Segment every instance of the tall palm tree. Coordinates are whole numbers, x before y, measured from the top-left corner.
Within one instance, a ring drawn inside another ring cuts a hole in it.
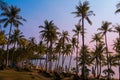
[[[95,61],[96,59],[95,66],[95,70],[97,70],[97,78],[100,78],[98,76],[99,74],[98,69],[98,65],[99,61],[98,60],[99,56],[101,56],[102,52],[101,54],[101,50],[103,53],[102,46],[103,48],[102,44],[103,42],[102,41],[102,37],[98,32],[96,35],[95,33],[93,37],[92,35],[92,41],[90,42],[94,42],[95,40],[96,46],[95,44],[96,49],[92,52],[94,55]]]
[[[81,65],[86,64],[85,67],[85,76],[84,80],[87,80],[88,74],[89,76],[89,72],[90,70],[86,67],[91,66],[92,62],[91,59],[90,50],[88,46],[86,45],[85,44],[84,49],[86,54],[85,55],[81,54],[83,49],[81,49],[79,55],[80,55],[79,58],[79,66],[83,66]],[[83,58],[85,58],[85,61],[83,61]],[[86,57],[83,57],[84,56]]]
[[[23,17],[19,15],[20,11],[20,8],[18,8],[15,6],[11,6],[6,9],[4,10],[3,11],[0,16],[4,16],[2,18],[4,19],[0,19],[0,23],[4,23],[4,27],[6,28],[9,24],[10,26],[9,31],[8,35],[9,33],[8,38],[7,51],[7,57],[6,62],[6,66],[8,66],[9,52],[10,39],[12,28],[13,26],[17,28],[20,26],[18,25],[22,25],[24,24],[20,21],[26,21]]]
[[[77,7],[76,5],[76,9],[77,11],[71,13],[76,14],[76,17],[80,17],[80,18],[79,22],[80,21],[82,25],[82,44],[83,48],[82,46],[83,50],[82,49],[83,52],[82,53],[84,58],[83,59],[82,72],[82,77],[84,80],[85,76],[85,58],[84,54],[85,56],[84,47],[85,43],[84,42],[84,32],[85,34],[84,29],[84,20],[86,19],[90,25],[91,23],[92,25],[91,19],[90,21],[89,16],[94,15],[96,15],[92,12],[94,11],[90,11],[89,2],[88,1],[84,1],[82,4],[81,1]]]
[[[102,63],[105,59],[103,54],[105,50],[105,48],[104,43],[100,43],[97,45],[95,45],[95,49],[93,49],[92,53],[91,51],[92,55],[92,61],[95,60],[95,68],[94,69],[96,70],[97,74],[96,78],[97,77],[98,80],[101,74],[101,71]]]
[[[37,46],[37,51],[40,58],[40,66],[43,71],[43,68],[44,66],[41,61],[43,60],[41,59],[45,59],[44,56],[46,51],[46,47],[43,41],[40,41],[38,45]]]
[[[68,69],[70,70],[71,68],[71,63],[73,55],[74,51],[75,53],[75,49],[77,46],[77,40],[73,35],[71,42],[72,51],[70,56],[69,67]],[[78,63],[77,61],[77,65],[78,67]]]
[[[69,44],[65,44],[65,48],[63,52],[64,54],[65,52],[64,62],[66,58],[66,56],[70,56],[72,52],[72,49],[71,44],[67,43]],[[71,65],[70,61],[67,68],[67,66],[66,64],[65,71],[68,72],[70,68],[70,63]]]
[[[64,66],[65,56],[65,45],[70,41],[69,36],[69,35],[68,31],[63,31],[60,35],[60,39],[62,46],[62,70]]]
[[[62,49],[62,40],[58,39],[58,42],[56,43],[55,50],[56,55],[58,52],[58,58],[57,56],[58,61],[56,65],[57,71],[58,72],[59,72],[60,60]]]
[[[13,53],[11,54],[12,58],[11,59],[13,63],[14,59],[14,54],[16,47],[17,49],[20,44],[21,37],[22,38],[25,36],[22,34],[23,33],[19,31],[21,30],[17,29],[15,30],[14,31],[10,38],[10,43],[14,44],[13,45]]]
[[[49,69],[51,72],[52,66],[52,61],[51,60],[53,56],[53,45],[57,39],[58,37],[59,32],[58,31],[57,32],[58,28],[53,22],[54,21],[47,22],[49,21],[45,20],[44,25],[45,26],[40,26],[38,27],[44,29],[40,31],[41,36],[40,36],[42,40],[46,41],[47,47],[47,49],[49,53],[50,54],[46,53],[46,71],[47,69],[47,61],[50,61],[49,64]],[[50,60],[48,60],[48,59],[49,59]]]
[[[75,29],[73,29],[73,32],[75,32],[74,36],[77,36],[77,45],[76,58],[76,74],[80,73],[79,72],[78,65],[78,59],[79,51],[79,47],[80,43],[79,45],[80,40],[79,42],[79,37],[82,32],[82,28],[80,24],[76,25],[75,24]]]
[[[119,72],[119,80],[120,80],[120,58],[119,60],[120,54],[120,38],[116,38],[116,42],[115,40],[114,43],[113,49],[118,53],[117,56],[118,60]]]
[[[110,22],[104,21],[103,20],[101,28],[98,28],[98,30],[102,32],[99,32],[103,35],[101,36],[104,36],[106,48],[107,61],[107,68],[110,69],[110,63],[108,62],[109,54],[108,48],[107,37],[107,32],[111,32],[112,30],[112,28],[109,28],[111,24]],[[108,71],[108,75],[107,79],[109,80],[110,78],[110,73]]]

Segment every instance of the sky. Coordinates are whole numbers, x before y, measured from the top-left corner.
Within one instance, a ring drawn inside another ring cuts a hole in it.
[[[40,29],[37,27],[40,25],[44,25],[44,21],[47,19],[49,21],[53,20],[53,21],[57,27],[58,27],[60,31],[66,30],[70,32],[68,33],[71,35],[73,35],[72,29],[76,28],[75,27],[75,24],[77,24],[79,18],[75,18],[75,15],[70,13],[76,11],[75,6],[78,5],[78,4],[80,0],[3,0],[9,4],[7,5],[14,5],[21,9],[20,15],[24,17],[27,21],[28,22],[24,22],[24,26],[20,26],[21,31],[22,31],[26,38],[33,37],[35,37],[38,42],[39,40],[39,33]],[[85,36],[85,40],[86,44],[89,44],[90,39],[91,41],[91,37],[94,33],[98,32],[97,30],[100,26],[101,28],[102,21],[107,21],[112,22],[112,25],[116,25],[115,24],[120,22],[120,14],[114,14],[114,13],[116,9],[116,5],[119,1],[120,2],[119,0],[88,0],[90,4],[90,10],[92,10],[95,14],[95,16],[91,16],[90,18],[93,23],[93,24],[91,27],[86,21],[85,24],[86,32]],[[109,43],[112,43],[113,39],[114,39],[118,36],[117,34],[109,33],[108,36]],[[81,0],[82,2],[86,0]]]

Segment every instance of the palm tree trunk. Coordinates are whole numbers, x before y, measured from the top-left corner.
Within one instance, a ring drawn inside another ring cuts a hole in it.
[[[12,57],[11,61],[13,62],[11,62],[13,66],[14,62],[14,58],[15,48],[16,43],[14,43],[12,56]]]
[[[70,71],[71,65],[72,58],[72,54],[71,53],[69,64],[68,71]]]
[[[48,64],[47,66],[48,58],[48,52],[46,52],[46,61],[45,68],[46,72],[47,70]],[[47,43],[47,51],[48,49],[48,41]]]
[[[82,56],[83,54],[82,62],[83,60],[82,69],[82,79],[85,80],[85,59],[84,46],[85,46],[84,41],[84,18],[82,18]]]
[[[62,56],[62,71],[64,67],[64,53]]]
[[[76,59],[76,74],[80,73],[79,72],[78,65],[78,59],[79,49],[79,45],[78,47],[79,43],[79,33],[78,35],[77,42],[77,46]]]
[[[6,67],[8,67],[9,63],[9,51],[10,39],[12,28],[12,24],[11,22],[10,27],[8,39],[7,50],[7,54],[6,63]]]
[[[50,51],[49,56],[50,60],[49,65],[49,70],[51,73],[52,69],[52,55],[53,57],[52,47],[53,45],[51,44],[53,44],[51,40],[50,45]]]
[[[97,61],[96,66],[97,64],[97,79],[99,74],[98,63],[98,58],[95,60]]]
[[[60,59],[61,55],[60,57],[60,51],[59,53],[58,58],[57,69],[57,73],[59,70],[59,65]]]
[[[98,80],[100,78],[101,74],[101,65],[102,67],[101,62],[101,56],[100,58],[100,65],[99,69],[100,67],[99,71],[100,71],[98,76]]]
[[[120,80],[120,60],[118,60],[119,66],[119,80]]]
[[[120,60],[118,60],[119,66],[118,64],[119,68],[119,80],[120,80]],[[119,41],[120,39],[120,31],[119,33]],[[119,55],[120,57],[120,52]],[[120,45],[120,42],[119,43]]]
[[[108,61],[109,57],[108,48],[107,39],[107,35],[105,33],[105,40],[106,48],[107,60],[107,68],[110,69],[109,60]],[[107,80],[110,80],[110,74],[108,70],[108,75]]]

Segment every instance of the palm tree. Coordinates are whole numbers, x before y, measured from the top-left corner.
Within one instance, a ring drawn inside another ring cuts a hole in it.
[[[102,55],[103,51],[103,44],[102,37],[98,32],[96,35],[95,33],[93,37],[92,35],[92,41],[90,42],[94,42],[95,40],[96,43],[95,48],[96,46],[95,51],[94,49],[92,53],[95,55],[93,55],[95,60],[96,60],[95,65],[95,71],[97,68],[97,78],[99,78],[99,74],[100,74],[98,71],[98,63],[101,61],[98,61],[99,57]],[[100,60],[101,60],[101,59],[100,58]],[[101,72],[101,71],[100,70],[100,72]]]
[[[37,51],[40,58],[40,66],[43,71],[43,65],[41,61],[41,60],[45,59],[44,56],[46,51],[46,47],[44,43],[42,42],[44,41],[40,41],[38,45],[37,46]]]
[[[72,49],[71,44],[65,44],[65,48],[63,52],[64,54],[65,52],[64,62],[66,58],[66,56],[67,56],[71,55],[72,51]],[[70,68],[70,63],[71,65],[70,61],[67,68],[67,64],[65,70],[67,72],[68,72]],[[64,66],[64,65],[63,64],[63,66]]]
[[[92,37],[92,41],[90,42],[94,42],[95,40],[97,46],[98,44],[104,42],[102,41],[102,37],[98,32],[96,35],[95,33]]]
[[[120,80],[120,58],[119,60],[120,54],[120,38],[116,38],[116,42],[115,40],[114,43],[113,49],[118,53],[117,56],[118,60],[119,72],[119,80]]]
[[[77,45],[76,58],[76,74],[80,73],[79,72],[78,65],[78,61],[79,49],[79,44],[80,40],[79,42],[79,37],[82,32],[82,28],[80,24],[76,25],[75,24],[75,29],[73,29],[73,32],[75,32],[74,36],[77,36]]]
[[[110,68],[109,69],[105,69],[104,68],[103,73],[106,74],[106,77],[109,75],[105,73],[108,73],[109,73],[110,77],[114,75],[115,73],[113,69],[112,68],[113,65],[114,67],[118,65],[117,61],[116,63],[117,59],[118,59],[116,55],[109,55],[108,61],[107,63],[106,61],[103,65],[107,65],[107,64],[109,61]]]
[[[4,47],[7,43],[7,39],[4,31],[0,30],[0,61],[1,59],[0,63],[2,63],[3,64],[5,60],[6,57],[5,54],[6,53]]]
[[[110,22],[104,21],[103,20],[101,28],[98,28],[98,30],[102,32],[99,32],[103,35],[102,36],[106,37],[104,38],[105,40],[106,49],[107,61],[107,68],[110,69],[110,65],[108,61],[109,55],[108,47],[107,38],[107,32],[111,32],[112,30],[113,29],[108,27],[112,24]],[[108,75],[107,79],[109,80],[110,78],[110,73],[108,71]]]
[[[101,74],[102,61],[106,60],[105,59],[103,54],[105,50],[105,48],[104,43],[100,43],[97,45],[95,45],[95,49],[93,49],[92,53],[91,51],[92,55],[92,61],[95,60],[95,69],[97,72],[97,78],[98,80]]]
[[[57,71],[58,72],[59,72],[59,68],[60,64],[59,66],[60,60],[62,49],[62,40],[58,39],[58,42],[56,43],[55,50],[56,55],[58,52],[58,58],[57,56],[58,61],[56,65]]]
[[[60,39],[62,46],[62,70],[64,66],[65,56],[65,45],[68,44],[66,43],[70,41],[68,31],[63,31],[60,35]]]
[[[30,41],[29,41],[25,38],[20,38],[20,42],[17,49],[16,49],[14,53],[15,53],[14,56],[14,61],[16,61],[18,67],[19,67],[23,66],[22,63],[27,60],[31,58],[28,58],[32,56],[31,55],[32,51],[31,53],[32,50],[30,45]]]
[[[90,9],[89,4],[89,3],[90,2],[86,1],[82,3],[80,2],[78,6],[76,6],[76,9],[77,11],[71,13],[76,14],[76,17],[80,17],[80,20],[78,21],[81,21],[82,27],[82,45],[83,51],[82,49],[83,53],[82,51],[83,56],[83,60],[82,71],[82,77],[84,80],[85,76],[85,59],[84,56],[85,58],[84,54],[85,56],[84,48],[85,45],[84,40],[84,32],[85,34],[84,29],[84,20],[86,19],[90,25],[91,23],[92,25],[91,19],[90,21],[89,16],[94,15],[96,14],[92,13],[94,12],[89,10]]]
[[[19,31],[21,30],[17,29],[15,30],[14,31],[10,38],[11,39],[10,42],[11,43],[13,44],[13,52],[11,56],[13,57],[11,59],[13,63],[14,60],[14,56],[15,48],[19,48],[18,47],[20,44],[20,40],[25,36],[22,34],[23,33]]]
[[[115,28],[114,32],[118,33],[119,38],[120,40],[120,25],[118,24],[114,26],[114,30]]]
[[[10,23],[10,26],[8,38],[7,51],[7,57],[6,62],[6,66],[8,66],[9,52],[10,39],[12,28],[13,26],[17,28],[20,26],[18,25],[22,25],[24,24],[20,22],[22,21],[26,21],[24,18],[19,15],[20,11],[20,8],[18,8],[16,6],[12,6],[8,7],[5,11],[4,9],[3,12],[2,11],[1,16],[4,16],[2,18],[4,19],[0,19],[0,23],[4,23],[4,27],[6,28]]]
[[[88,46],[86,45],[85,44],[84,49],[86,54],[85,55],[81,54],[83,49],[81,49],[79,55],[80,55],[79,58],[79,66],[84,65],[82,64],[86,64],[85,67],[85,76],[84,80],[86,80],[88,75],[89,75],[89,71],[90,71],[87,67],[87,66],[91,66],[92,62],[91,59],[90,50]],[[85,58],[85,61],[83,63],[83,58]],[[83,57],[84,56],[86,57]]]
[[[47,69],[47,61],[51,61],[49,63],[49,69],[51,72],[52,66],[52,61],[51,60],[53,56],[53,45],[57,39],[58,37],[59,32],[57,31],[58,29],[56,25],[54,25],[53,21],[48,22],[46,19],[44,23],[45,25],[44,26],[40,26],[38,27],[44,29],[40,31],[41,36],[40,36],[42,40],[46,41],[47,47],[47,49],[49,53],[50,54],[46,53],[46,71]]]
[[[76,46],[77,48],[77,39],[74,37],[72,37],[71,43],[72,51],[70,56],[69,67],[68,69],[70,70],[71,68],[71,63],[73,54],[75,51]],[[78,66],[78,61],[77,64]]]

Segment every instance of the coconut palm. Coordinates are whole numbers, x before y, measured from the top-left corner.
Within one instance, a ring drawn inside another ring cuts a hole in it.
[[[57,44],[56,42],[55,53],[58,54],[57,60],[58,58],[56,66],[57,70],[57,72],[59,72],[60,60],[62,49],[62,40],[58,39],[58,40]]]
[[[67,56],[71,55],[72,51],[72,49],[71,44],[65,44],[65,48],[63,52],[64,53],[65,53],[64,60],[65,62],[66,56]],[[65,70],[67,72],[68,72],[70,67],[70,61],[67,68],[67,64]],[[63,65],[64,67],[64,64]]]
[[[92,61],[95,60],[95,69],[97,73],[97,78],[98,80],[101,74],[101,71],[102,63],[105,59],[104,55],[103,54],[105,50],[105,48],[104,43],[100,43],[97,45],[95,45],[95,49],[93,49],[92,53],[91,51],[92,55]]]
[[[66,53],[65,55],[65,45],[70,41],[68,31],[63,31],[60,35],[60,39],[62,46],[62,70],[64,66],[65,57]]]
[[[37,46],[37,52],[40,58],[40,66],[43,71],[44,64],[43,66],[42,61],[44,58],[45,60],[44,56],[46,51],[46,47],[44,43],[42,42],[44,41],[40,41]]]
[[[85,58],[84,54],[85,56],[84,47],[85,43],[84,42],[84,32],[85,34],[84,29],[84,20],[86,19],[90,25],[91,23],[92,25],[91,19],[90,21],[89,16],[94,15],[93,11],[90,11],[89,3],[90,2],[86,1],[82,3],[80,2],[78,6],[76,6],[76,9],[77,11],[71,13],[76,14],[76,17],[80,17],[80,18],[79,22],[80,21],[82,25],[82,44],[83,48],[82,46],[83,50],[82,49],[83,53],[82,51],[83,57],[82,73],[82,77],[84,80],[85,76],[85,60],[84,56]]]
[[[99,43],[103,43],[102,39],[103,39],[101,35],[99,34],[101,33],[96,33],[98,34],[94,34],[92,37],[91,43],[92,42],[96,41],[95,42],[97,46]]]
[[[45,26],[40,26],[38,27],[44,29],[40,31],[41,36],[40,36],[42,40],[46,41],[47,47],[48,52],[46,53],[46,71],[47,69],[47,61],[51,61],[49,63],[49,69],[51,72],[52,66],[52,60],[51,62],[53,55],[53,45],[57,39],[59,37],[57,35],[60,33],[56,30],[58,30],[57,26],[52,22],[54,21],[47,22],[49,21],[45,20],[44,25]],[[49,52],[49,55],[48,53]]]
[[[14,30],[14,31],[10,38],[10,43],[14,44],[13,45],[13,51],[11,55],[11,59],[13,63],[14,59],[14,52],[17,47],[18,49],[18,47],[20,43],[21,38],[25,37],[24,36],[22,33],[22,31],[21,33],[19,29],[16,30]]]
[[[119,38],[120,40],[120,25],[118,24],[114,26],[114,30],[115,28],[114,32],[118,33]]]
[[[97,79],[98,77],[99,79],[98,75],[100,74],[98,71],[98,63],[101,61],[98,61],[98,58],[102,55],[103,51],[103,47],[104,49],[103,44],[102,37],[98,32],[96,35],[95,33],[92,37],[92,41],[90,42],[94,42],[94,40],[96,44],[95,47],[96,47],[95,50],[94,49],[92,53],[95,54],[93,56],[96,61],[95,64],[95,70],[97,70]],[[100,58],[100,60],[101,60],[101,59]],[[101,65],[101,64],[100,63],[100,65]],[[100,70],[100,72],[101,72],[101,71]]]
[[[119,80],[120,78],[120,58],[119,60],[120,54],[120,39],[118,38],[116,38],[115,42],[114,40],[114,44],[113,48],[117,53],[116,57],[118,60],[118,64],[119,68],[118,66],[119,70]]]
[[[79,37],[82,32],[82,28],[80,24],[76,25],[75,24],[75,29],[73,29],[74,34],[75,32],[74,36],[77,36],[77,45],[76,58],[76,74],[80,73],[79,72],[78,65],[78,61],[79,49],[79,44],[80,40],[79,42]]]
[[[68,68],[70,71],[71,67],[71,63],[73,54],[75,51],[76,46],[77,48],[77,40],[73,35],[71,42],[72,51],[70,57],[69,66]],[[77,65],[78,65],[78,64],[77,63]]]
[[[103,65],[107,65],[107,64],[109,61],[110,68],[109,69],[105,69],[104,68],[103,73],[106,74],[106,77],[109,75],[105,73],[110,73],[109,74],[111,79],[111,76],[115,75],[115,73],[113,69],[112,70],[112,66],[116,67],[118,65],[117,60],[118,59],[116,55],[109,55],[108,61],[107,63],[106,61]]]
[[[7,49],[7,53],[6,66],[8,66],[9,52],[10,39],[12,28],[13,26],[17,28],[20,26],[18,25],[22,25],[24,24],[20,21],[26,21],[23,17],[19,15],[20,11],[20,8],[18,8],[15,6],[11,6],[6,9],[4,10],[3,11],[0,16],[4,16],[2,18],[4,19],[0,19],[0,23],[4,23],[4,27],[6,28],[9,24],[10,26],[9,32],[8,35],[9,33],[8,40]]]
[[[85,78],[84,80],[86,80],[88,75],[89,75],[89,71],[91,71],[86,67],[91,66],[92,62],[91,59],[90,50],[88,46],[86,45],[85,44],[84,49],[86,54],[85,55],[81,54],[83,49],[81,49],[79,55],[80,55],[79,58],[79,66],[83,66],[81,65],[86,64],[85,67],[85,75],[86,73]],[[83,63],[83,58],[85,58],[85,61]],[[84,56],[86,57],[83,57]],[[86,72],[86,70],[87,70],[87,71]]]
[[[110,69],[110,63],[108,62],[109,54],[108,48],[107,37],[107,32],[111,32],[112,30],[112,28],[109,28],[111,24],[110,22],[104,21],[103,20],[101,28],[98,28],[98,30],[102,32],[99,32],[103,35],[101,36],[104,36],[106,48],[107,61],[107,68]],[[110,73],[108,71],[108,75],[107,79],[109,80],[110,78]]]

